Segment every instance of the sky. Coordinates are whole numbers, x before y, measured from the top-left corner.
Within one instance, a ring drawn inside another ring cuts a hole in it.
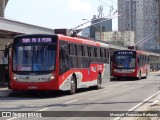
[[[67,29],[73,28],[86,22],[87,21],[81,20],[84,19],[91,20],[93,17],[93,15],[98,15],[98,7],[103,4],[103,14],[104,16],[108,16],[110,12],[110,7],[108,7],[113,5],[112,17],[114,17],[113,14],[117,9],[117,0],[9,0],[5,10],[5,18],[14,20],[26,23],[44,27],[53,29],[62,28],[69,28]],[[117,18],[113,19],[113,30],[117,30]],[[90,25],[86,23],[84,27]]]

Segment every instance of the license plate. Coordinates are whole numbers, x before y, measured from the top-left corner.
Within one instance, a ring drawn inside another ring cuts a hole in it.
[[[37,89],[39,87],[37,86],[28,86],[28,89]]]

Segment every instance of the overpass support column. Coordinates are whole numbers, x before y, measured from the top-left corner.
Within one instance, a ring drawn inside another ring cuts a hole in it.
[[[4,17],[4,11],[7,4],[8,0],[0,0],[0,17]]]

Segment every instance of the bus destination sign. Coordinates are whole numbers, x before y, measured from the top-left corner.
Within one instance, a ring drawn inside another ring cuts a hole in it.
[[[20,42],[25,43],[52,43],[52,38],[25,38],[21,39],[22,41]]]
[[[128,54],[133,55],[133,51],[119,51],[121,52],[117,52],[117,54],[128,55]]]

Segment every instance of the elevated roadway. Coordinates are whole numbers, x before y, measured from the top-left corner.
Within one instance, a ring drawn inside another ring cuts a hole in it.
[[[4,46],[8,43],[11,43],[13,41],[13,37],[16,35],[23,34],[34,34],[39,33],[54,34],[54,30],[49,28],[46,28],[38,26],[32,25],[25,23],[20,22],[8,19],[7,19],[0,17],[0,50],[4,50]]]

